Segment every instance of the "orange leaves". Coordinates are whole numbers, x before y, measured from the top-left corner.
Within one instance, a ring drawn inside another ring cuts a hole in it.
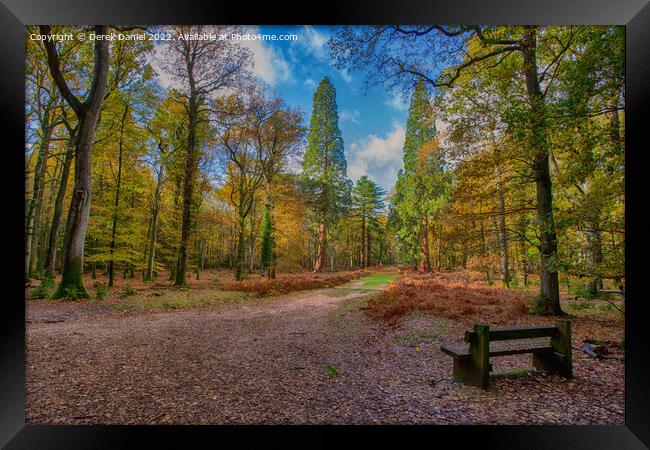
[[[371,302],[368,312],[372,317],[385,319],[394,324],[401,317],[413,311],[422,311],[449,319],[461,319],[470,323],[481,320],[493,323],[503,322],[527,314],[530,294],[510,289],[504,289],[484,286],[482,275],[474,272],[455,272],[453,273],[438,273],[421,275],[411,274],[403,276],[391,285],[383,296]]]
[[[437,139],[433,139],[420,146],[416,155],[418,162],[418,167],[422,168],[426,167],[428,163],[432,158],[439,150],[439,142]]]
[[[258,276],[237,282],[238,281],[231,281],[223,284],[224,290],[248,292],[255,292],[258,296],[277,295],[296,291],[332,287],[360,277],[366,273],[363,271],[349,271],[351,272],[320,273],[280,274],[276,279],[263,278]]]

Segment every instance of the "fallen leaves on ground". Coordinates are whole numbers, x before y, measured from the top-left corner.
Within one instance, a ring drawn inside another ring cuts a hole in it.
[[[327,424],[421,423],[434,424],[624,424],[624,363],[616,360],[598,360],[574,349],[574,378],[570,380],[533,371],[529,354],[491,359],[496,374],[488,391],[451,381],[452,359],[439,351],[441,345],[462,344],[463,330],[475,320],[475,316],[453,318],[429,309],[413,309],[393,323],[367,313],[360,293],[332,288],[204,308],[117,315],[85,302],[60,302],[28,301],[26,343],[26,419],[28,423],[56,424],[269,424],[300,423]],[[573,347],[588,341],[607,347],[609,354],[616,354],[624,329],[623,322],[610,317],[573,316]],[[495,313],[482,318],[491,324],[502,319],[509,324],[550,324],[554,318],[503,314],[486,297],[501,290],[476,285],[477,293],[465,292],[464,278],[455,274],[458,289],[453,294],[439,286],[434,288],[448,303],[466,293],[470,305]]]

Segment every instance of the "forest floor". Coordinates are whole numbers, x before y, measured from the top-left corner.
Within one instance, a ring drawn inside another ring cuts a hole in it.
[[[26,300],[26,422],[44,424],[278,424],[291,423],[342,424],[403,423],[466,424],[624,424],[624,363],[615,359],[594,360],[579,350],[587,338],[605,345],[613,355],[622,355],[623,315],[602,303],[586,303],[567,297],[562,302],[573,323],[574,378],[570,380],[533,371],[529,355],[493,358],[495,376],[488,391],[451,381],[452,359],[440,351],[441,345],[462,343],[463,330],[479,318],[491,324],[551,324],[554,318],[530,316],[519,306],[500,305],[499,301],[518,303],[533,293],[512,294],[513,290],[485,286],[468,274],[442,273],[426,277],[397,274],[388,269],[376,274],[358,273],[326,281],[340,285],[287,293],[227,291],[227,280],[215,287],[210,280],[221,277],[220,273],[184,290],[155,286],[130,288],[138,293],[124,296],[125,287],[119,287],[101,300],[59,301]],[[385,305],[392,298],[399,304],[412,297],[420,300],[392,309]],[[451,299],[468,299],[456,310],[449,306]],[[444,307],[432,306],[429,298],[439,298]]]

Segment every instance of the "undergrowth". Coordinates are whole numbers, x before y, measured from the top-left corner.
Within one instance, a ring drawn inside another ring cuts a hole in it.
[[[369,315],[395,323],[402,317],[413,312],[423,312],[447,319],[466,319],[470,322],[483,320],[488,317],[494,322],[503,322],[529,314],[531,295],[519,290],[485,286],[483,281],[471,274],[455,273],[434,273],[432,274],[408,274],[393,282],[384,293],[370,301],[367,311]]]
[[[230,291],[251,292],[261,297],[279,295],[297,291],[332,287],[343,284],[351,280],[359,278],[366,273],[362,271],[349,271],[351,272],[333,273],[311,273],[291,274],[283,275],[273,279],[259,277],[246,279],[241,281],[222,282],[221,287],[225,290]]]

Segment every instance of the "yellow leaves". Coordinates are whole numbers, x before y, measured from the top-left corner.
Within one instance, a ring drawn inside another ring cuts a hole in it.
[[[439,148],[439,142],[436,138],[422,145],[418,150],[416,155],[419,167],[424,168],[434,155],[438,152]]]
[[[306,233],[303,225],[305,220],[306,212],[305,206],[300,197],[298,192],[295,190],[290,178],[287,177],[276,184],[273,194],[275,198],[273,211],[273,215],[276,231],[275,237],[278,256],[278,265],[286,265],[290,266],[299,264],[300,256],[303,252],[307,250]]]

